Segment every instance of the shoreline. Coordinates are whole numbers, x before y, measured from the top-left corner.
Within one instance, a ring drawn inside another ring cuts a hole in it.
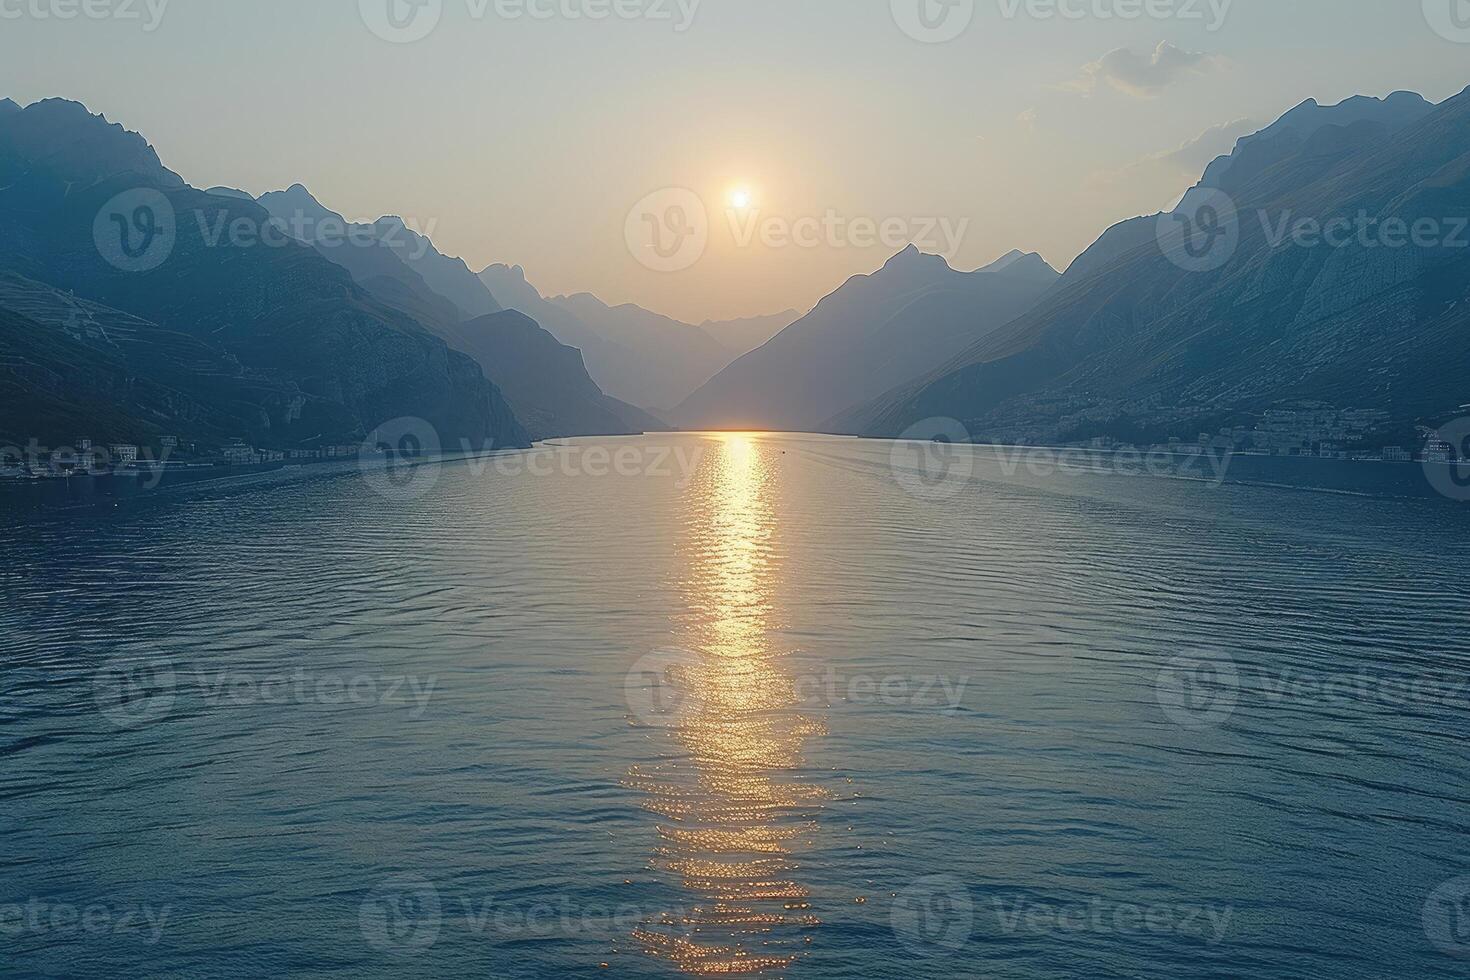
[[[1135,448],[959,443],[976,451],[976,455],[1010,465],[1009,479],[1033,463],[1049,465],[1057,472],[1033,474],[1042,478],[1056,475],[1067,467],[1094,465],[1093,475],[1149,476],[1206,483],[1414,499],[1455,500],[1436,490],[1429,478],[1430,466],[1452,467],[1454,462],[1327,458],[1199,448],[1189,451],[1173,447]],[[545,451],[564,451],[613,442],[683,438],[745,436],[797,442],[808,439],[896,445],[900,440],[855,435],[761,430],[666,430],[635,435],[559,437],[541,440],[530,447],[444,454],[422,459],[395,461],[362,457],[249,464],[177,464],[160,468],[142,466],[119,472],[38,477],[0,477],[0,509],[66,510],[151,498],[171,490],[269,481],[270,476],[330,477],[464,462]],[[1221,466],[1215,477],[1192,476],[1172,468],[1201,460],[1216,460]]]

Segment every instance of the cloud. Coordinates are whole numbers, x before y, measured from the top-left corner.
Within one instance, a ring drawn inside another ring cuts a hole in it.
[[[1155,98],[1174,82],[1191,75],[1201,75],[1219,69],[1225,62],[1217,56],[1185,50],[1162,40],[1151,55],[1139,55],[1126,48],[1114,49],[1096,61],[1082,67],[1078,78],[1062,87],[1089,96],[1095,93],[1101,83],[1106,83],[1116,90],[1136,98]]]
[[[1036,108],[1032,107],[1025,110],[1017,116],[1017,123],[1027,132],[1034,132],[1038,118],[1038,113]]]
[[[1206,168],[1219,156],[1230,153],[1240,138],[1258,131],[1262,124],[1248,117],[1210,127],[1197,136],[1185,141],[1177,147],[1148,155],[1116,170],[1094,172],[1086,178],[1087,186],[1098,189],[1133,183],[1167,184],[1172,181],[1185,180],[1192,184],[1200,178]]]
[[[1237,140],[1260,130],[1263,124],[1248,118],[1243,118],[1211,127],[1196,137],[1186,141],[1176,149],[1151,155],[1139,163],[1157,162],[1192,176],[1199,176],[1207,166],[1220,156],[1232,152]]]

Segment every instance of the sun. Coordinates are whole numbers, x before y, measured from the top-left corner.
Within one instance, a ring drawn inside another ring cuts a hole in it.
[[[730,193],[729,198],[730,206],[737,210],[745,210],[752,206],[753,200],[751,192],[745,188],[737,188]]]

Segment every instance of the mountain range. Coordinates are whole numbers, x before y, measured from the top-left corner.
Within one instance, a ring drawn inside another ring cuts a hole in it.
[[[894,435],[927,418],[957,418],[976,440],[1069,442],[1102,436],[1162,440],[1257,418],[1267,410],[1321,405],[1384,412],[1383,441],[1413,440],[1416,426],[1442,419],[1470,400],[1470,163],[1470,95],[1468,91],[1435,107],[1406,92],[1382,100],[1356,99],[1329,108],[1306,102],[1214,163],[1172,214],[1123,223],[1102,236],[1032,310],[971,344],[946,364],[844,413],[828,428],[871,435]],[[1218,252],[1193,252],[1176,228],[1200,229],[1226,217]],[[1319,232],[1334,225],[1354,231],[1328,242]]]
[[[517,446],[554,437],[635,433],[660,428],[775,428],[892,437],[927,419],[957,419],[975,440],[1073,442],[1101,437],[1150,442],[1248,422],[1275,408],[1327,406],[1380,412],[1383,439],[1402,442],[1470,400],[1462,368],[1470,361],[1470,91],[1436,106],[1407,92],[1325,106],[1308,100],[1213,162],[1171,210],[1118,222],[1059,274],[1037,255],[1018,250],[969,273],[912,246],[836,289],[809,312],[694,325],[583,293],[545,297],[514,264],[473,271],[400,217],[348,222],[299,184],[255,198],[235,188],[196,189],[166,168],[144,138],[62,99],[0,108],[0,437],[68,443],[78,437],[147,443],[169,434],[215,446],[236,439],[278,449],[354,442],[385,421],[406,416],[428,419],[451,444]],[[1319,232],[1337,223],[1360,231],[1328,244]],[[1387,242],[1394,225],[1437,233]]]
[[[289,240],[265,247],[271,215],[255,201],[197,190],[165,167],[147,141],[70,101],[50,100],[0,111],[0,270],[33,311],[46,308],[45,290],[72,298],[82,309],[69,323],[125,318],[130,334],[65,327],[6,306],[0,348],[6,350],[7,432],[69,446],[80,436],[155,443],[163,434],[209,441],[228,436],[278,448],[358,441],[386,420],[407,416],[425,419],[450,443],[526,446],[529,437],[502,396],[471,357],[452,348],[404,311],[383,302],[312,248]],[[83,404],[90,424],[78,433],[75,406]],[[81,375],[58,367],[63,361],[87,366]],[[234,247],[248,238],[256,247]]]
[[[69,101],[48,99],[23,109],[7,99],[0,106],[0,402],[6,411],[0,436],[66,446],[82,438],[155,444],[166,434],[211,447],[237,440],[268,448],[295,449],[355,442],[385,421],[406,416],[428,419],[450,444],[520,446],[544,438],[637,433],[668,424],[601,391],[578,350],[563,344],[534,321],[501,305],[480,276],[399,217],[357,223],[324,206],[301,184],[255,197],[228,186],[197,190],[166,168],[145,140]],[[691,387],[739,353],[722,347],[695,326],[682,350],[706,359],[695,367]],[[647,369],[656,378],[675,373],[679,356],[666,353]],[[656,318],[634,307],[605,308],[610,319]],[[594,349],[607,325],[600,323],[582,338]],[[591,310],[597,301],[582,295],[574,303]]]
[[[1059,277],[1038,255],[1013,252],[989,266],[972,272],[956,272],[941,256],[924,254],[912,245],[871,275],[854,277],[780,334],[724,369],[671,413],[676,424],[693,428],[759,428],[819,430],[838,413],[874,398],[942,362],[1031,308]]]
[[[677,321],[630,304],[612,307],[587,292],[546,298],[529,282],[520,266],[493,265],[480,272],[480,279],[503,303],[535,319],[562,342],[582,350],[593,379],[610,395],[664,415],[736,358],[761,345],[797,319],[796,311],[732,321],[708,321],[698,326]]]
[[[667,427],[665,423],[635,407],[608,396],[591,379],[580,351],[561,343],[531,318],[503,308],[481,277],[472,274],[462,259],[444,256],[428,238],[413,231],[399,218],[385,217],[371,223],[351,222],[323,205],[299,183],[286,190],[264,194],[258,199],[283,231],[311,245],[327,259],[344,267],[358,283],[385,303],[409,314],[455,349],[473,357],[488,378],[502,390],[531,439],[639,433]]]

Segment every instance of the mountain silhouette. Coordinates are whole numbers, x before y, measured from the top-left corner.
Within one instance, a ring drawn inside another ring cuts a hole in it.
[[[453,302],[468,317],[477,317],[501,311],[503,307],[479,278],[472,273],[462,259],[443,255],[428,238],[406,224],[403,219],[396,216],[385,216],[376,222],[380,241],[392,248],[408,266],[418,273],[433,291]]]
[[[725,347],[733,360],[763,345],[799,318],[802,314],[793,308],[779,313],[720,321],[708,320],[698,325],[699,329]]]
[[[589,293],[552,297],[549,302],[569,312],[596,331],[601,338],[612,343],[615,350],[631,352],[631,357],[598,364],[609,392],[639,393],[639,403],[661,410],[669,409],[685,398],[732,360],[732,353],[724,344],[698,327],[628,304],[611,307]]]
[[[312,246],[323,257],[347,270],[354,280],[384,301],[431,327],[453,325],[468,318],[468,314],[452,301],[429,286],[422,276],[404,257],[403,249],[381,238],[382,231],[377,224],[355,223],[322,205],[303,185],[295,184],[287,190],[263,194],[258,200],[285,232]],[[403,238],[399,244],[407,246],[410,240]]]
[[[348,270],[356,281],[386,304],[408,314],[456,349],[473,357],[489,379],[499,387],[533,440],[575,436],[635,434],[668,427],[648,414],[605,395],[589,377],[579,351],[565,347],[531,318],[503,310],[474,318],[428,285],[416,268],[449,275],[452,290],[466,293],[456,260],[415,267],[405,258],[407,245],[428,256],[431,246],[426,239],[382,238],[386,226],[389,236],[402,235],[403,227],[349,222],[324,206],[299,183],[284,191],[262,195],[260,202],[284,228],[301,237],[328,259]],[[483,305],[479,292],[489,293],[478,283],[470,299]],[[353,241],[368,241],[367,248]]]
[[[498,264],[481,271],[480,278],[505,305],[529,315],[563,343],[581,350],[592,378],[611,396],[660,414],[684,398],[738,356],[752,348],[744,346],[747,339],[791,322],[783,315],[693,326],[630,304],[612,307],[588,293],[546,298],[527,280],[522,267]]]
[[[672,413],[673,422],[689,428],[758,428],[813,430],[824,427],[833,417],[945,362],[972,342],[1029,310],[1057,279],[1057,274],[1039,256],[1011,253],[991,266],[970,272],[955,271],[941,256],[925,254],[910,245],[872,275],[857,275],[760,348],[743,356],[698,390]]]
[[[1217,161],[1181,207],[1207,191],[1228,194],[1238,214],[1238,240],[1205,269],[1194,266],[1172,233],[1144,235],[1143,228],[1175,227],[1188,210],[1151,222],[1139,218],[1103,236],[1116,244],[1092,257],[1026,316],[974,344],[936,372],[881,396],[844,418],[844,429],[873,434],[897,434],[922,418],[959,419],[977,440],[1075,441],[1097,436],[1158,440],[1245,422],[1268,409],[1307,402],[1387,412],[1386,439],[1413,440],[1415,423],[1446,414],[1465,402],[1464,367],[1470,359],[1470,171],[1470,95],[1469,91],[1426,111],[1414,97],[1350,101],[1342,113],[1307,103],[1256,137],[1244,139],[1226,164]],[[1304,217],[1322,226],[1337,220],[1371,230],[1335,246],[1297,244],[1288,233]],[[1371,229],[1425,222],[1435,237],[1384,245]]]
[[[623,435],[666,430],[668,425],[637,408],[606,395],[588,374],[580,350],[564,345],[531,318],[517,310],[507,310],[459,324],[454,333],[453,345],[475,357],[485,368],[488,377],[501,388],[534,441],[562,437]]]
[[[286,240],[276,247],[257,243],[270,229],[270,214],[257,203],[194,189],[165,167],[147,141],[70,101],[46,100],[0,118],[0,269],[136,318],[209,348],[202,360],[235,372],[211,391],[198,391],[216,428],[259,445],[282,448],[361,439],[383,422],[402,417],[421,418],[435,427],[444,441],[517,447],[529,441],[506,402],[473,360],[356,284],[348,274],[312,249]],[[194,422],[183,404],[146,415],[147,427],[156,434],[174,434]],[[109,247],[158,263],[136,269],[100,247],[111,234],[119,236]],[[44,427],[45,418],[20,416],[9,424],[21,430]],[[244,227],[255,244],[238,244],[232,230]],[[24,316],[7,319],[11,331],[25,329]],[[146,375],[140,381],[168,387],[166,379]]]

